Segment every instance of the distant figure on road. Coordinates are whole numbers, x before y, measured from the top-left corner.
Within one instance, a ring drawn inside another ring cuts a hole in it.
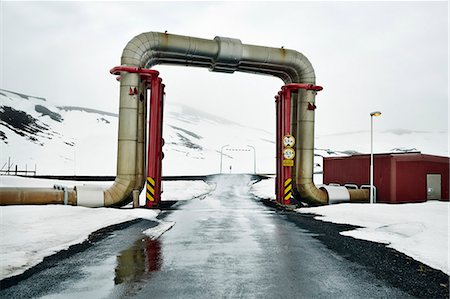
[[[231,164],[229,167],[230,171],[230,175],[231,174],[232,168]]]

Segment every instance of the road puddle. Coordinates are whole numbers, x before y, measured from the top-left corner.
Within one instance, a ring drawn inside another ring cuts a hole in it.
[[[129,248],[120,252],[120,253],[117,257],[117,265],[115,269],[115,276],[114,281],[115,285],[130,282],[138,281],[152,273],[161,269],[162,263],[161,243],[158,239],[154,240],[147,237],[138,240]]]

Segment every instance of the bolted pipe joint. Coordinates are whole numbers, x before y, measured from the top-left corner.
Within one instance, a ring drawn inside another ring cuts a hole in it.
[[[237,70],[243,54],[243,47],[242,42],[238,39],[222,37],[217,36],[213,39],[218,43],[218,51],[210,70],[216,72],[233,73]]]
[[[58,190],[62,190],[64,193],[64,205],[68,205],[68,194],[69,190],[67,186],[59,185],[55,184],[54,187],[54,189]]]

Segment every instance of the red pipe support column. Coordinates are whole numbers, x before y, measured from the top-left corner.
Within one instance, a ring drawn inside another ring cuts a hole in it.
[[[158,124],[156,140],[157,146],[157,154],[155,164],[156,162],[156,182],[157,182],[156,186],[155,191],[157,191],[157,205],[161,201],[162,187],[162,167],[163,151],[162,153],[163,139],[162,135],[163,127],[163,117],[164,95],[164,84],[162,84],[162,79],[158,77],[158,85],[159,89],[158,94],[158,113],[157,126]]]
[[[161,161],[162,149],[161,151],[162,143],[162,127],[161,125],[162,117],[161,113],[162,109],[162,94],[161,96],[162,89],[161,85],[162,80],[159,78],[153,78],[151,82],[150,111],[149,124],[148,148],[147,171],[147,184],[146,207],[151,208],[159,205],[161,198]]]
[[[293,164],[293,156],[288,159],[284,156],[284,152],[287,148],[283,142],[285,136],[291,136],[290,123],[290,91],[283,87],[282,89],[275,98],[276,100],[276,161],[277,165],[276,170],[276,200],[281,204],[290,204],[290,200],[292,195],[292,179],[291,175]]]
[[[289,160],[286,156],[285,151],[290,150],[284,143],[284,138],[287,136],[291,136],[290,120],[291,118],[290,107],[291,95],[290,90],[283,87],[282,90],[282,133],[280,142],[280,146],[282,146],[282,158],[281,156],[282,163],[281,168],[282,168],[280,181],[281,185],[280,198],[282,204],[289,205],[292,194],[292,177],[291,175],[293,164],[288,164],[294,161],[292,156]]]

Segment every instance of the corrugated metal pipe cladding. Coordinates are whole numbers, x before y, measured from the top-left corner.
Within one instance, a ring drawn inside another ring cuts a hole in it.
[[[348,190],[348,191],[350,195],[350,201],[357,202],[368,202],[369,200],[370,194],[369,189],[359,189],[355,190],[355,189]]]
[[[315,84],[315,74],[312,65],[304,55],[293,50],[242,44],[239,39],[216,37],[212,40],[154,32],[148,32],[138,35],[129,41],[122,53],[121,66],[150,68],[158,64],[205,67],[212,71],[230,73],[237,71],[251,73],[272,75],[281,79],[285,84],[296,83]],[[119,206],[131,202],[133,193],[141,192],[144,184],[145,144],[143,140],[145,133],[145,108],[139,100],[139,94],[144,93],[138,74],[122,72],[120,83],[119,125],[118,140],[117,177],[112,186],[105,190],[92,186],[78,186],[73,190],[69,190],[69,204],[93,207],[108,206]],[[312,90],[303,90],[296,93],[297,112],[291,128],[300,144],[297,149],[297,155],[294,176],[297,192],[302,200],[314,205],[327,204],[330,200],[327,192],[316,187],[313,182],[314,132],[314,110],[308,110],[308,103],[314,104],[316,92]],[[0,192],[0,204],[64,203],[63,190],[47,190],[50,197],[43,196],[42,190],[8,189],[2,188]],[[138,94],[129,95],[130,88],[138,87]],[[366,196],[359,191],[349,197],[358,198]]]
[[[0,188],[0,205],[31,205],[54,204],[65,204],[64,191],[48,188]],[[68,190],[68,205],[76,205],[76,193],[72,190]]]

